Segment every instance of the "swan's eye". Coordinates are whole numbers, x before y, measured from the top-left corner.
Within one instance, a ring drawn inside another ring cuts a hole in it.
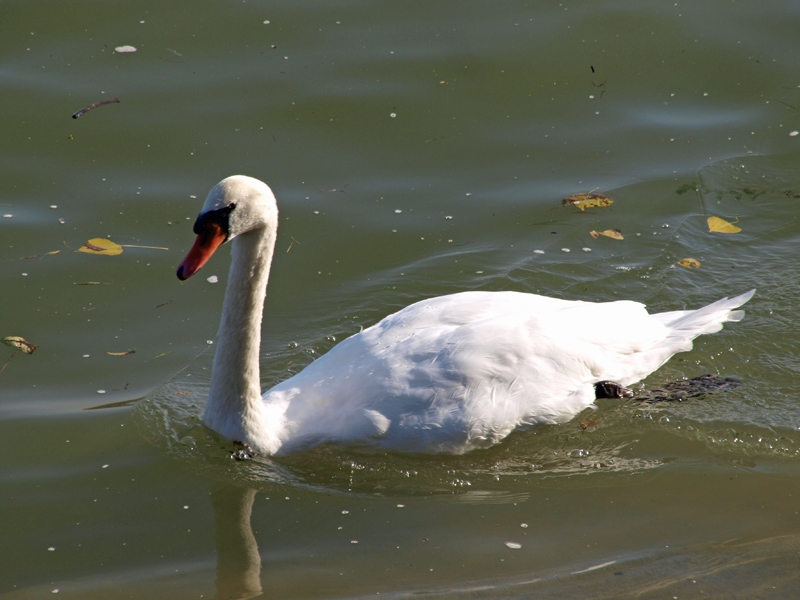
[[[232,203],[226,207],[200,214],[197,219],[194,225],[193,230],[195,234],[200,235],[208,232],[211,228],[223,230],[227,239],[229,232],[229,218],[231,213],[235,208],[235,203]]]

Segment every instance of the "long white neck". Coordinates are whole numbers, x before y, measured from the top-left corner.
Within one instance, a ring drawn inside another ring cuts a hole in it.
[[[214,360],[210,391],[203,418],[207,425],[231,440],[249,444],[259,453],[273,454],[281,444],[270,428],[276,425],[267,422],[261,392],[259,362],[262,317],[267,285],[276,237],[276,227],[254,229],[240,235],[232,240],[232,260],[218,335],[218,346]]]

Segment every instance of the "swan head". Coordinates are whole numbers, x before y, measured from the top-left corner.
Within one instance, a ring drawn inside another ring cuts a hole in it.
[[[212,188],[194,225],[193,229],[197,237],[193,246],[177,270],[177,275],[180,280],[186,280],[197,272],[209,259],[220,245],[250,231],[277,226],[277,205],[271,189],[259,179],[241,175],[234,175],[222,180]]]

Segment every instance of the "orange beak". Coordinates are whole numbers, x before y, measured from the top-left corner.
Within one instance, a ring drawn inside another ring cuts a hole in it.
[[[218,224],[211,222],[206,227],[197,237],[190,251],[177,269],[177,277],[182,281],[187,279],[200,270],[213,254],[216,250],[226,239],[227,235]]]

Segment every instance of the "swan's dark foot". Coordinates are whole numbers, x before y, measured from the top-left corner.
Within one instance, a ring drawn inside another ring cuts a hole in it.
[[[634,395],[632,390],[624,387],[618,383],[609,381],[602,381],[595,384],[595,391],[596,399],[609,398],[630,398]]]
[[[256,454],[249,445],[236,441],[234,441],[234,450],[230,452],[230,457],[235,460],[240,461],[249,460],[255,457]]]
[[[728,377],[724,378],[709,374],[686,380],[671,382],[652,390],[643,390],[635,395],[634,399],[643,402],[680,401],[705,395],[713,392],[729,390],[740,386],[741,382],[736,379]]]

